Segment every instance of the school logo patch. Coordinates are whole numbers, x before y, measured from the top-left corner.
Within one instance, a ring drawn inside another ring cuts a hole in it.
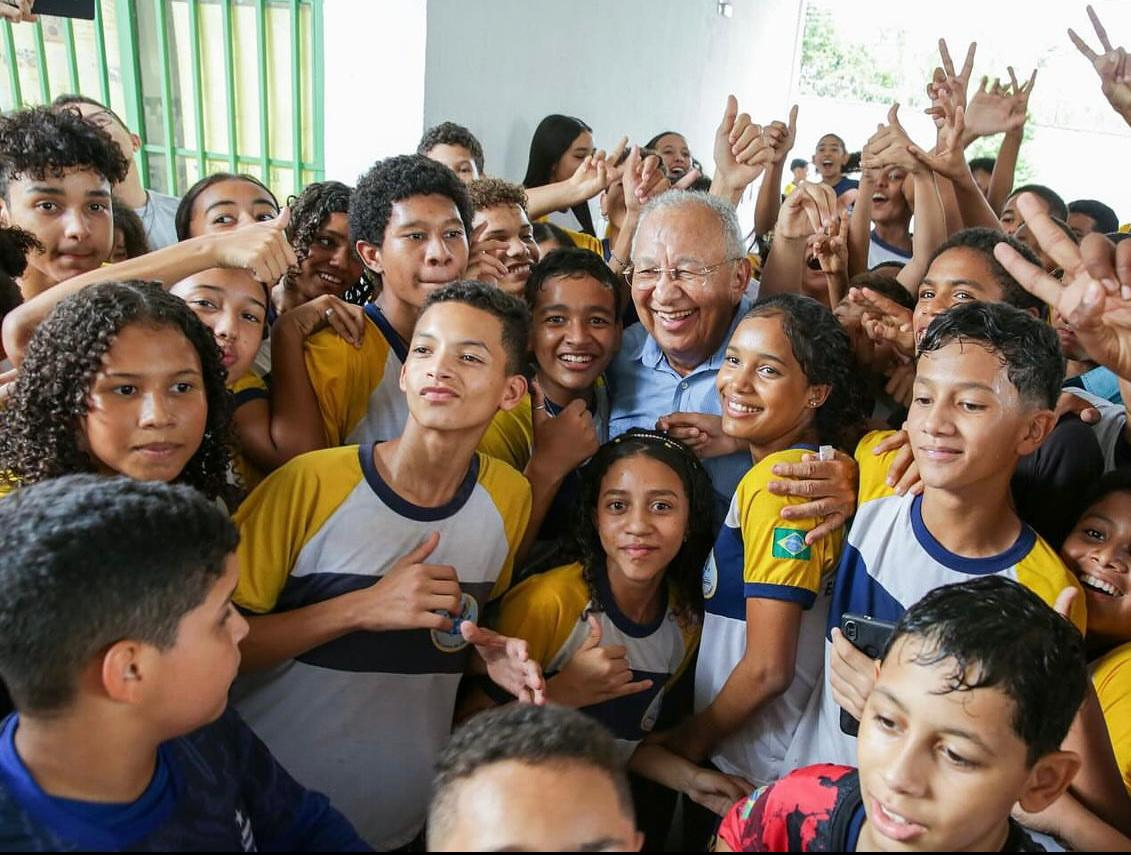
[[[718,582],[718,572],[713,549],[708,557],[703,570],[702,581],[702,591],[704,599],[709,599],[713,597],[716,591]]]
[[[466,647],[467,643],[460,631],[461,624],[465,621],[477,622],[478,616],[478,603],[470,594],[463,592],[461,596],[461,611],[458,617],[453,618],[452,627],[449,631],[431,630],[431,637],[434,644],[438,649],[446,653],[457,652]],[[449,612],[438,612],[450,617]]]
[[[772,541],[772,557],[785,559],[806,560],[811,559],[811,547],[805,543],[804,532],[794,529],[774,527]]]

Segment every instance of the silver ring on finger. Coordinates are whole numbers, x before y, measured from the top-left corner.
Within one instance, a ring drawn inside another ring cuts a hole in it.
[[[323,315],[326,320],[330,320],[333,315],[335,311],[333,307],[329,307],[324,311]]]

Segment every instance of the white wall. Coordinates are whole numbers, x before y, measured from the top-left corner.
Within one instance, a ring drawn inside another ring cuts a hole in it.
[[[718,14],[716,0],[576,0],[552,3],[527,0],[428,0],[425,127],[448,119],[468,126],[484,144],[487,173],[519,182],[524,177],[531,135],[542,117],[553,112],[575,115],[593,127],[597,147],[610,148],[624,133],[641,144],[663,129],[679,130],[687,136],[694,155],[711,170],[713,137],[729,91],[761,122],[785,116],[791,82],[800,0],[733,0],[733,18]]]
[[[427,32],[427,0],[324,0],[325,144],[326,177],[351,184],[378,159],[415,150],[423,124],[425,84],[425,44]]]

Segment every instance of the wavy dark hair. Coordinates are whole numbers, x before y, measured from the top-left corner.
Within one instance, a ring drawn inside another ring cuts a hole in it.
[[[43,251],[43,247],[34,234],[17,227],[0,227],[0,320],[22,303],[22,293],[16,281],[26,271],[28,254],[33,250]],[[3,354],[3,347],[0,343],[0,354]]]
[[[795,294],[779,294],[759,300],[742,318],[779,317],[795,357],[811,385],[828,385],[832,388],[825,401],[816,411],[814,423],[820,441],[851,451],[862,434],[867,413],[867,400],[854,357],[850,338],[831,311],[824,305],[811,298]]]
[[[683,620],[700,621],[703,612],[702,575],[704,564],[716,538],[715,494],[705,470],[695,454],[683,444],[659,432],[633,428],[601,447],[581,471],[582,486],[575,512],[572,540],[566,550],[582,564],[591,599],[600,611],[607,608],[600,595],[597,579],[607,573],[606,554],[602,546],[595,518],[603,478],[613,464],[621,460],[643,455],[665,464],[679,476],[689,501],[689,520],[686,540],[665,571],[665,579],[675,594],[677,612]]]
[[[226,375],[213,334],[180,299],[164,291],[158,282],[128,281],[95,284],[61,301],[38,328],[30,341],[7,408],[0,412],[0,470],[10,482],[22,486],[69,474],[95,471],[94,461],[79,446],[80,424],[88,411],[89,392],[106,354],[120,331],[133,323],[173,329],[186,337],[200,357],[208,411],[202,443],[176,481],[194,487],[211,499],[229,495],[226,483],[229,455],[230,396],[226,388]]]
[[[570,148],[574,140],[584,132],[592,133],[592,128],[578,118],[557,114],[552,114],[543,118],[535,130],[531,141],[527,171],[522,183],[525,188],[539,187],[550,183],[555,165]],[[571,208],[582,227],[583,232],[595,236],[595,226],[586,200]]]
[[[289,269],[285,277],[287,286],[293,287],[293,280],[301,264],[309,255],[309,249],[318,231],[333,213],[348,214],[353,189],[339,181],[329,180],[308,184],[298,196],[292,196],[287,199],[287,204],[291,209],[291,218],[286,230],[287,238],[295,252],[298,261],[295,266]],[[351,246],[350,253],[356,255],[356,251]]]
[[[274,193],[259,179],[249,174],[244,173],[240,174],[222,172],[209,175],[201,179],[191,186],[182,198],[175,214],[175,228],[178,240],[183,241],[190,237],[190,229],[195,203],[200,194],[213,185],[225,181],[244,181],[255,185],[265,192],[274,204],[278,212],[279,208],[278,201]]]

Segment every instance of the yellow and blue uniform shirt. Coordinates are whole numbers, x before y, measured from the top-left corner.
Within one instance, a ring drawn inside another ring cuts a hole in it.
[[[624,645],[634,681],[652,679],[651,689],[582,708],[584,712],[603,723],[616,737],[623,760],[627,761],[638,743],[654,729],[667,692],[690,664],[700,637],[699,620],[686,617],[671,594],[665,595],[666,607],[649,626],[635,623],[618,609],[603,572],[594,580],[604,610],[596,610],[580,563],[572,563],[534,576],[522,582],[504,597],[496,627],[502,634],[527,640],[531,659],[538,662],[548,678],[564,669],[592,632],[587,618],[591,614],[600,622],[603,646]]]
[[[233,396],[233,411],[254,400],[270,400],[269,388],[262,377],[250,371],[227,387]],[[231,462],[231,470],[238,479],[235,485],[250,493],[264,478],[262,471],[252,464],[241,451],[233,451]]]
[[[1119,769],[1125,786],[1131,796],[1131,641],[1110,651],[1092,665],[1092,679],[1105,719]]]
[[[949,552],[926,527],[922,515],[922,496],[897,496],[884,480],[896,451],[876,456],[872,450],[892,432],[873,432],[860,441],[855,454],[859,467],[859,505],[837,568],[825,636],[825,675],[799,725],[786,760],[787,770],[819,762],[849,765],[855,762],[856,740],[839,729],[839,708],[832,696],[828,671],[832,646],[830,633],[845,613],[863,614],[894,623],[915,603],[935,588],[988,575],[1002,576],[1024,585],[1052,607],[1064,587],[1081,588],[1075,576],[1066,568],[1055,551],[1030,526],[1023,524],[1015,543],[999,555],[972,559]],[[1087,622],[1082,590],[1073,603],[1070,619],[1082,633]]]
[[[407,355],[407,345],[377,306],[370,302],[365,307],[367,325],[360,349],[347,342],[334,329],[325,329],[310,337],[304,345],[307,371],[319,404],[327,447],[389,440],[400,436],[409,414],[404,392],[399,387],[400,372]]]
[[[705,620],[695,679],[695,705],[697,713],[711,705],[746,652],[746,604],[751,597],[797,603],[803,610],[799,631],[794,678],[783,694],[763,705],[754,716],[717,746],[711,760],[721,770],[763,785],[777,779],[793,733],[823,672],[822,634],[827,617],[829,589],[843,537],[843,529],[808,546],[803,538],[817,524],[816,520],[782,520],[779,513],[784,506],[803,503],[804,499],[774,495],[767,490],[774,464],[800,462],[805,454],[817,452],[815,447],[798,446],[763,457],[740,481],[715,545],[705,565],[703,577]]]
[[[426,563],[455,566],[463,593],[462,619],[477,620],[485,605],[508,590],[515,553],[530,514],[530,485],[510,467],[485,455],[476,455],[457,494],[442,507],[418,507],[398,495],[376,470],[372,444],[311,452],[293,459],[272,474],[244,501],[234,518],[240,532],[240,579],[233,598],[244,611],[260,614],[298,609],[371,586],[435,531],[440,541]],[[456,624],[450,632],[420,630],[351,633],[312,649],[270,671],[239,679],[232,701],[282,764],[299,780],[330,797],[368,843],[382,850],[409,843],[423,825],[435,761],[450,732],[457,688],[471,655]]]

